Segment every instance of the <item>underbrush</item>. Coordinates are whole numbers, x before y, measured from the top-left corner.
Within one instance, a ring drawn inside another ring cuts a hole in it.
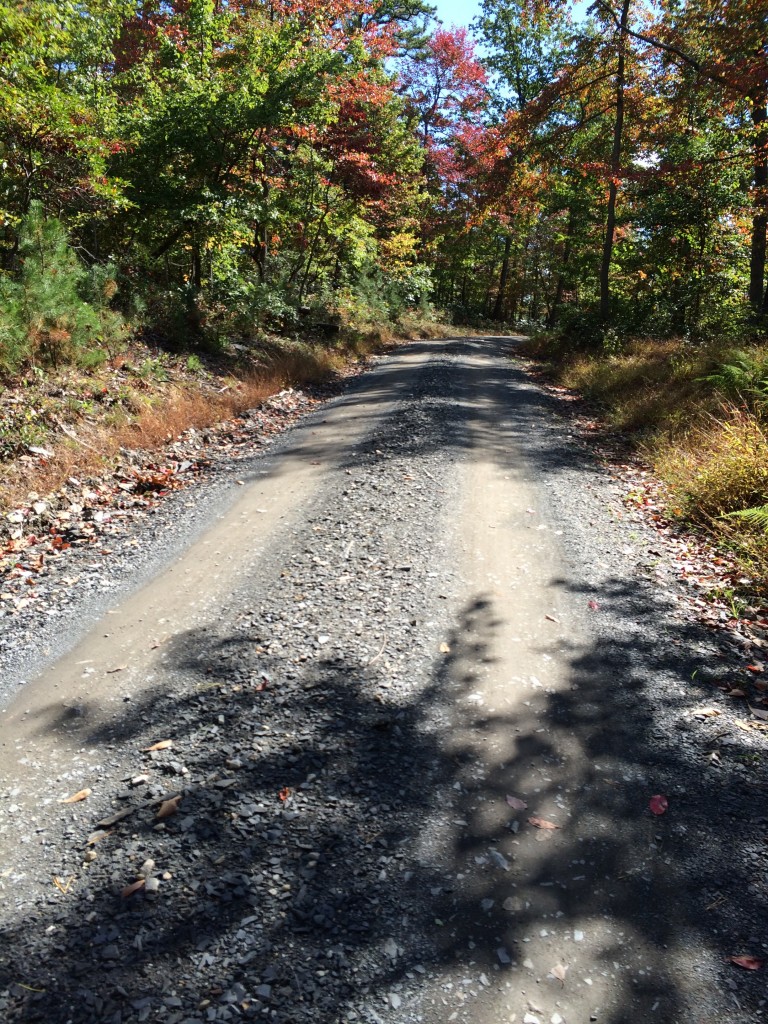
[[[610,428],[625,435],[649,464],[662,485],[668,516],[705,531],[733,552],[762,595],[768,597],[768,354],[763,347],[735,348],[715,345],[695,346],[681,340],[634,340],[619,353],[567,353],[546,340],[536,339],[523,346],[527,354],[546,362],[550,374],[562,385],[578,392],[597,405]]]
[[[282,388],[327,382],[339,377],[348,364],[394,344],[390,338],[372,334],[366,337],[356,334],[337,339],[333,343],[266,338],[254,346],[233,348],[227,357],[173,356],[134,344],[120,356],[89,371],[71,367],[45,373],[32,368],[26,374],[8,380],[0,392],[0,508],[15,507],[33,492],[42,494],[59,488],[69,477],[100,474],[125,449],[157,450],[189,428],[203,429],[246,412]]]

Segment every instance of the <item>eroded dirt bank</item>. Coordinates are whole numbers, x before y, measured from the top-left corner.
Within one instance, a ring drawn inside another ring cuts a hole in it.
[[[713,703],[712,671],[727,673],[731,652],[693,624],[653,584],[648,551],[657,541],[623,513],[616,484],[597,466],[541,392],[508,360],[514,341],[480,340],[415,344],[382,361],[259,462],[222,515],[160,576],[101,618],[80,645],[25,686],[4,713],[1,729],[0,875],[3,937],[0,1014],[8,1022],[279,1021],[577,1022],[757,1022],[765,1015],[761,972],[736,967],[727,956],[767,954],[764,740],[729,713],[700,714]],[[653,816],[648,800],[659,793],[669,800],[666,814]],[[76,803],[59,802],[87,788],[92,793]]]

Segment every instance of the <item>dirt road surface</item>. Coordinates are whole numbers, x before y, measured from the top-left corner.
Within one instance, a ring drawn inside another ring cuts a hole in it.
[[[56,1024],[201,1024],[208,1021],[578,1024],[746,1024],[767,1018],[763,961],[768,954],[765,740],[724,714],[711,717],[712,671],[739,671],[738,653],[689,621],[673,593],[657,584],[658,540],[624,510],[618,486],[513,359],[514,338],[415,343],[385,358],[287,435],[276,451],[254,461],[237,497],[149,583],[112,606],[84,636],[75,609],[61,627],[72,649],[16,691],[0,718],[0,1021]],[[654,795],[667,798],[663,815],[649,810]]]

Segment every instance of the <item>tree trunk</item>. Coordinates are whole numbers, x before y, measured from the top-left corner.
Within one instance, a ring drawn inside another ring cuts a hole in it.
[[[508,278],[511,248],[511,236],[508,234],[505,239],[504,253],[501,266],[498,290],[493,312],[493,320],[498,321],[502,320],[503,311],[504,297]]]
[[[618,62],[616,82],[616,109],[610,167],[609,193],[603,251],[599,277],[600,281],[600,317],[603,324],[609,320],[611,309],[610,270],[616,222],[616,203],[620,170],[624,120],[625,61],[628,19],[631,0],[623,0],[619,25]]]
[[[555,293],[546,325],[548,329],[554,328],[559,314],[559,310],[566,285],[566,277],[568,273],[572,248],[572,239],[575,219],[573,207],[569,207],[569,212],[561,264],[557,280]]]
[[[754,163],[755,210],[753,215],[750,262],[749,301],[755,313],[759,315],[768,311],[768,291],[765,286],[766,246],[766,237],[768,224],[768,119],[766,90],[763,86],[752,98],[752,119],[755,130]]]

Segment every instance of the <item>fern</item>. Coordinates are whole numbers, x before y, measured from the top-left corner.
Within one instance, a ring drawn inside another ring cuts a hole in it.
[[[737,518],[746,522],[751,525],[759,527],[768,532],[768,504],[731,512],[725,514],[720,518]]]

